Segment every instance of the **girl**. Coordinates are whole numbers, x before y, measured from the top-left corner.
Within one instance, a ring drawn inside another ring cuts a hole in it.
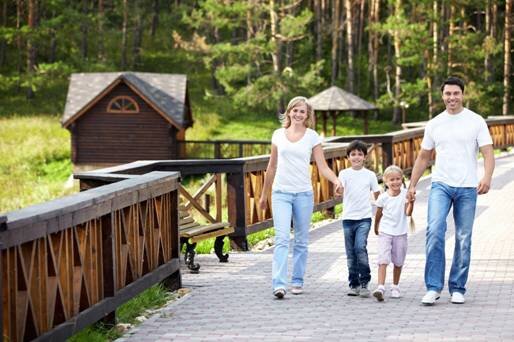
[[[291,286],[291,293],[296,294],[303,293],[303,281],[307,258],[308,234],[314,202],[310,171],[310,160],[313,155],[321,174],[335,185],[336,195],[341,193],[341,183],[335,174],[328,166],[324,157],[321,145],[322,140],[316,132],[308,127],[312,124],[313,114],[313,109],[305,97],[295,97],[290,101],[284,114],[283,127],[273,132],[271,154],[267,168],[262,192],[259,202],[261,208],[266,209],[269,188],[272,188],[272,213],[275,230],[275,245],[272,268],[272,284],[274,296],[280,299],[285,296],[287,285],[287,260],[289,247],[291,218],[293,219],[294,235],[293,268]]]
[[[407,217],[412,215],[414,200],[408,201],[406,197],[407,193],[403,183],[403,174],[402,169],[395,165],[391,165],[384,170],[383,180],[387,190],[379,196],[376,202],[377,209],[375,217],[374,231],[378,238],[378,286],[372,295],[379,301],[384,301],[386,270],[388,265],[391,261],[394,265],[393,274],[393,285],[391,289],[391,298],[401,298],[400,290],[398,285],[407,250],[407,231],[408,222]],[[413,228],[412,219],[411,221],[411,228]]]

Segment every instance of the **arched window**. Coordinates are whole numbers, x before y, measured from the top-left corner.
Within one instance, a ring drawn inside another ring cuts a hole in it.
[[[110,101],[107,108],[107,112],[112,113],[139,113],[139,106],[135,100],[128,96],[117,96]]]

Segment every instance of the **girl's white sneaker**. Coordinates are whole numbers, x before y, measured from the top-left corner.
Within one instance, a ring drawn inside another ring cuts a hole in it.
[[[401,298],[401,293],[398,285],[395,286],[394,284],[391,289],[391,298]]]

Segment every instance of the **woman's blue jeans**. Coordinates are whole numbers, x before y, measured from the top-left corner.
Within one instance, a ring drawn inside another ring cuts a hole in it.
[[[364,218],[366,219],[354,220],[343,220],[342,224],[344,232],[345,246],[347,259],[349,287],[353,288],[367,285],[371,279],[367,248],[367,241],[371,225],[371,218]]]
[[[453,215],[455,223],[455,247],[448,285],[450,293],[457,292],[464,294],[469,271],[473,225],[474,221],[477,197],[477,189],[473,187],[452,187],[440,182],[433,182],[431,188],[428,206],[428,225],[426,233],[426,251],[425,282],[427,290],[441,291],[444,285],[445,263],[445,235],[447,228],[446,220],[450,209],[453,204]]]
[[[296,286],[303,286],[308,252],[308,244],[309,230],[313,208],[313,192],[311,191],[296,193],[292,193],[277,191],[272,191],[272,205],[273,219],[275,230],[275,245],[273,257],[272,272],[272,285],[274,290],[280,288],[287,289],[288,259],[290,236],[291,220],[293,220],[294,234],[293,263],[293,269],[291,285]]]

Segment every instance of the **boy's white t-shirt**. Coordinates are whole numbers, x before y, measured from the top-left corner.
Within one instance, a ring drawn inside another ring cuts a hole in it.
[[[492,140],[485,120],[479,115],[466,108],[464,108],[459,114],[450,114],[445,111],[441,113],[427,123],[421,147],[426,150],[431,150],[435,148],[436,154],[436,158],[434,170],[432,173],[432,181],[441,182],[453,187],[475,187],[478,185],[477,164],[477,155],[479,147],[492,144]]]
[[[403,187],[397,196],[390,196],[387,191],[379,195],[376,201],[376,206],[383,209],[382,210],[383,215],[379,224],[379,231],[386,234],[395,236],[407,234],[408,230],[408,222],[405,210],[407,190]]]
[[[322,143],[322,139],[314,130],[307,128],[303,137],[295,143],[291,142],[286,138],[285,128],[281,128],[274,131],[272,138],[272,142],[277,148],[278,153],[277,164],[277,168],[273,184],[272,189],[285,192],[296,193],[308,191],[312,191],[311,175],[309,167],[313,148],[317,145]]]
[[[372,192],[378,192],[380,189],[375,173],[363,167],[359,170],[355,170],[351,168],[341,170],[338,177],[342,184],[344,189],[343,201],[344,207],[342,215],[342,219],[358,220],[372,217],[372,209],[370,197]]]

